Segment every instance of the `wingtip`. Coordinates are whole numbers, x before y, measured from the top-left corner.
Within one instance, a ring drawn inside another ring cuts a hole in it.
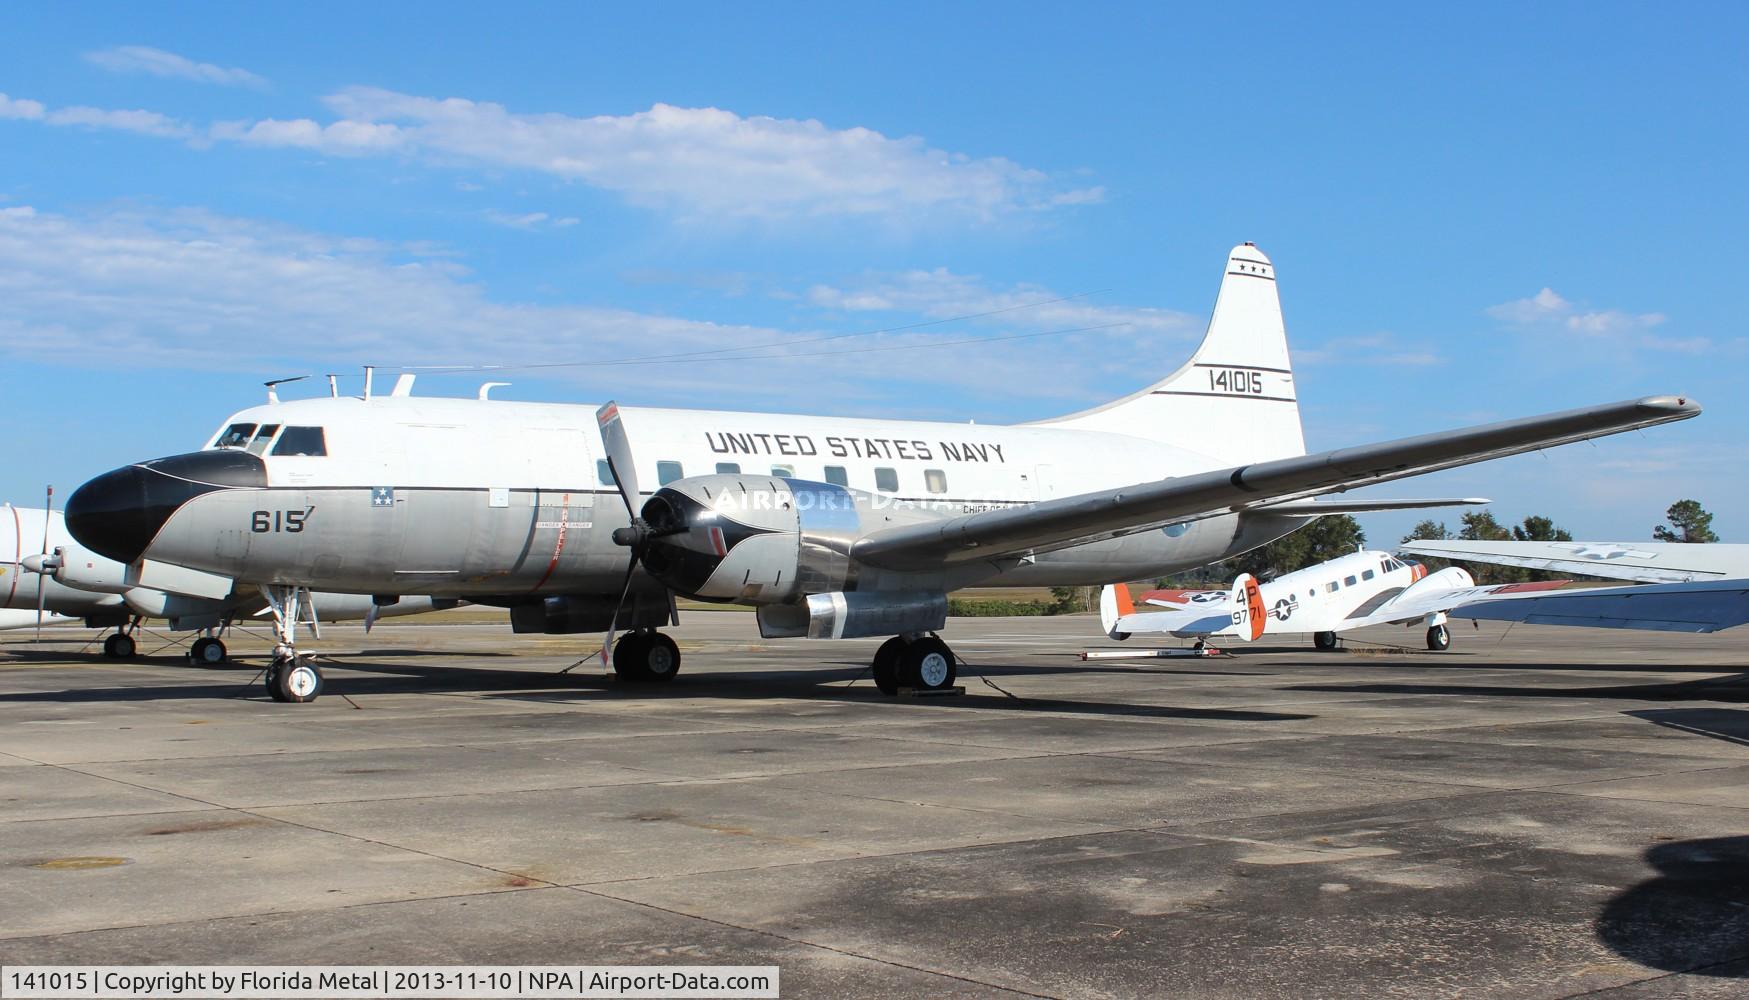
[[[1690,396],[1672,394],[1643,397],[1636,402],[1642,407],[1661,410],[1675,414],[1694,415],[1699,414],[1703,408],[1699,402]]]

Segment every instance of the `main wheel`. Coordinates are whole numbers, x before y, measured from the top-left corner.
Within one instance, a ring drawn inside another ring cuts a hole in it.
[[[276,700],[294,703],[312,702],[320,695],[323,685],[323,677],[320,670],[308,656],[301,656],[280,664],[272,671],[274,696]]]
[[[870,666],[874,682],[879,691],[888,696],[896,696],[899,685],[900,664],[905,646],[904,640],[900,637],[895,636],[882,644],[875,653]]]
[[[951,686],[956,678],[956,658],[946,643],[937,637],[931,636],[915,640],[905,647],[901,660],[900,680],[903,685],[922,690],[941,690]]]
[[[1338,644],[1337,635],[1334,631],[1319,631],[1312,634],[1315,648],[1322,651],[1330,651],[1336,649]]]
[[[125,659],[134,656],[136,651],[136,644],[132,637],[122,633],[116,633],[107,637],[104,642],[104,654],[110,658]]]
[[[1444,624],[1431,627],[1427,630],[1426,639],[1427,649],[1434,651],[1444,651],[1449,649],[1451,644],[1451,637],[1448,627]]]
[[[613,650],[613,666],[620,679],[627,682],[646,683],[664,683],[672,680],[680,667],[681,655],[676,644],[670,637],[658,632],[629,633],[618,640]]]
[[[190,658],[193,663],[206,666],[214,666],[226,662],[228,653],[224,643],[219,639],[211,637],[202,637],[195,640],[190,649]]]

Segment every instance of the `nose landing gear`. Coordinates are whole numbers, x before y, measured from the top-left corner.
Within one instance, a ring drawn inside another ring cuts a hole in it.
[[[271,610],[276,641],[272,660],[264,674],[264,683],[269,694],[275,701],[301,703],[314,701],[320,695],[323,685],[323,676],[313,654],[297,652],[295,640],[297,627],[301,621],[309,626],[314,638],[320,638],[315,607],[307,588],[283,585],[270,585],[262,589]],[[307,607],[308,621],[302,617]]]

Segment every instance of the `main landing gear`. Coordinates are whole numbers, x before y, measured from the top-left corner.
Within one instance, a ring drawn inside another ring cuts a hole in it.
[[[264,683],[269,694],[275,701],[300,703],[314,701],[320,695],[323,685],[323,676],[313,654],[299,654],[295,645],[296,630],[307,607],[309,625],[314,636],[320,638],[315,608],[307,588],[282,585],[272,585],[262,589],[271,609],[276,640],[272,661],[264,674]]]
[[[666,635],[652,629],[629,632],[621,636],[613,647],[612,660],[615,672],[621,681],[639,683],[665,683],[672,680],[680,667],[681,655],[676,643]]]
[[[1432,651],[1445,651],[1449,649],[1452,640],[1448,625],[1440,624],[1429,628],[1426,633],[1426,640],[1427,648]]]
[[[1333,631],[1319,631],[1313,633],[1314,648],[1321,651],[1333,651],[1338,647],[1337,633]]]
[[[957,676],[957,659],[949,646],[935,634],[914,633],[889,639],[879,647],[872,661],[872,674],[877,687],[884,695],[897,695],[901,687],[930,691],[942,690],[952,686]]]
[[[127,659],[136,655],[137,647],[133,634],[139,627],[141,618],[135,615],[127,624],[122,626],[114,633],[106,637],[103,644],[104,655],[113,659]]]
[[[216,666],[227,662],[228,651],[223,641],[215,635],[208,634],[195,639],[190,648],[188,655],[191,662],[201,666]]]

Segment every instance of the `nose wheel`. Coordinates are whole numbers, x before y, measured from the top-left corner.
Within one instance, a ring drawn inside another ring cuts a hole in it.
[[[1444,623],[1428,628],[1426,635],[1426,644],[1428,649],[1432,651],[1445,651],[1449,649],[1452,641],[1449,629]]]
[[[268,694],[277,702],[304,703],[316,700],[323,688],[323,676],[313,654],[300,654],[296,647],[297,626],[301,623],[307,624],[316,638],[320,638],[316,610],[308,590],[300,586],[272,585],[261,588],[272,614],[276,641],[272,661],[263,676]]]

